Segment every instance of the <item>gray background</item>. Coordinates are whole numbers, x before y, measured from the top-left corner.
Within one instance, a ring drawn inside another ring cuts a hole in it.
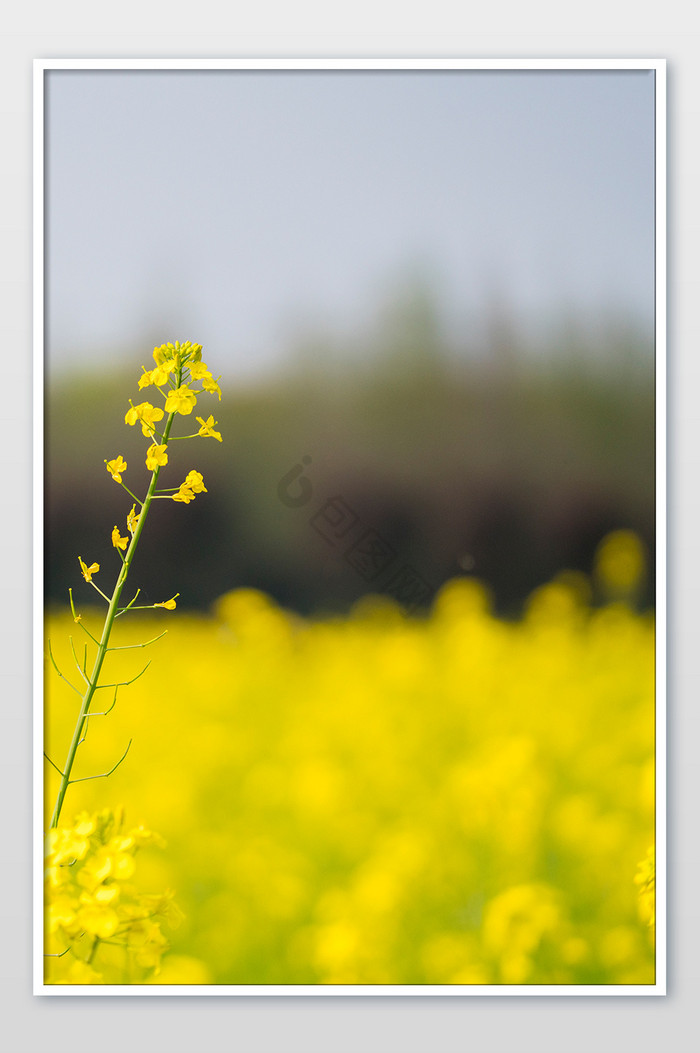
[[[579,328],[594,347],[613,320],[625,321],[648,347],[653,336],[654,80],[651,71],[321,70],[257,71],[53,70],[47,74],[46,115],[47,365],[52,381],[70,369],[113,369],[121,356],[164,333],[184,333],[203,344],[226,374],[228,389],[278,374],[298,342],[315,333],[319,345],[350,341],[361,361],[369,355],[365,334],[402,288],[417,283],[436,300],[437,323],[462,356],[496,308],[532,354],[542,353],[540,336],[556,325]]]

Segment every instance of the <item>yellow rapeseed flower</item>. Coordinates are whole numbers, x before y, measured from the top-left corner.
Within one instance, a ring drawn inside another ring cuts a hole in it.
[[[114,481],[121,484],[122,480],[121,474],[127,469],[127,464],[120,454],[118,457],[110,461],[105,460],[105,464],[108,471],[111,475]]]
[[[200,417],[195,418],[201,425],[198,434],[203,437],[213,437],[219,441],[222,441],[222,437],[220,433],[214,429],[217,423],[211,414],[206,421]]]
[[[73,828],[76,834],[82,837],[88,837],[93,833],[96,827],[96,821],[95,817],[85,810],[76,816]]]
[[[58,894],[47,906],[46,919],[48,932],[52,934],[56,932],[61,927],[69,931],[75,930],[77,921],[76,914],[75,905],[73,901],[70,897]]]
[[[193,344],[189,341],[180,342],[176,340],[174,344],[170,342],[166,343],[154,348],[153,357],[157,365],[160,365],[166,361],[172,360],[175,366],[190,360],[196,363],[201,357],[202,345],[198,344]]]
[[[153,370],[149,371],[144,370],[143,374],[139,379],[138,386],[140,390],[152,384],[159,388],[166,383],[169,375],[176,367],[174,360],[165,360],[161,363],[157,364]]]
[[[178,492],[172,495],[172,499],[175,501],[185,503],[189,503],[194,499],[195,495],[191,489],[184,483],[182,483]]]
[[[116,912],[108,906],[104,906],[97,903],[91,902],[91,898],[87,896],[77,915],[83,929],[87,932],[106,940],[113,935],[119,927],[120,919]]]
[[[639,912],[642,919],[646,921],[649,927],[653,929],[655,925],[655,896],[656,890],[655,879],[656,875],[655,868],[655,844],[648,849],[645,859],[638,864],[638,872],[634,879],[635,883],[639,886]]]
[[[167,889],[161,894],[141,897],[143,903],[149,905],[154,917],[161,917],[168,923],[171,928],[175,928],[179,927],[185,915],[174,900],[175,893],[171,890]]]
[[[176,599],[179,595],[179,592],[174,597],[167,601],[160,603],[155,603],[153,607],[160,607],[169,610],[174,610],[176,607]]]
[[[125,423],[132,426],[138,421],[141,423],[144,436],[148,437],[152,437],[154,433],[154,426],[155,422],[160,421],[164,416],[164,411],[147,402],[145,402],[136,406],[132,406],[125,416]]]
[[[86,582],[90,582],[92,578],[92,575],[98,572],[100,568],[99,563],[93,563],[89,568],[84,562],[81,557],[78,557],[81,569],[81,571]]]
[[[596,576],[608,592],[628,594],[634,591],[643,581],[646,571],[646,555],[643,543],[635,533],[629,530],[617,530],[607,535],[601,542],[596,550],[594,570]]]
[[[113,529],[111,537],[113,546],[118,549],[126,549],[126,548],[130,540],[126,537],[121,537],[118,527],[115,525]]]
[[[47,982],[75,984],[112,982],[138,982],[132,978],[134,968],[157,974],[162,954],[169,948],[160,927],[161,921],[176,926],[183,916],[169,890],[159,894],[141,894],[131,882],[136,868],[135,852],[144,844],[163,844],[162,839],[141,825],[130,830],[122,830],[123,808],[96,813],[80,812],[72,826],[51,828],[46,838],[46,884]],[[118,962],[103,951],[103,940],[122,949]],[[107,975],[89,970],[82,957],[89,951],[89,962],[107,970]],[[74,971],[76,962],[89,972]],[[126,957],[125,973],[120,967]],[[71,963],[70,950],[77,961]]]
[[[202,379],[213,379],[211,374],[206,364],[202,361],[192,363],[189,368],[192,379],[204,380]]]
[[[154,443],[147,450],[145,463],[148,470],[153,471],[158,467],[168,464],[167,444],[159,445]]]
[[[161,365],[172,355],[168,345],[164,344],[154,348],[153,355],[154,360],[157,366]]]
[[[139,515],[135,514],[135,503],[127,516],[127,527],[131,534],[133,535],[135,531],[138,524],[139,519]]]
[[[195,470],[191,470],[187,476],[184,485],[195,493],[208,492],[203,483],[203,475]]]
[[[168,413],[177,412],[184,415],[190,414],[196,403],[196,394],[185,385],[182,385],[169,393],[166,400],[165,409]]]
[[[218,377],[216,381],[210,376],[208,377],[202,378],[202,385],[204,389],[209,392],[218,394],[219,401],[221,401],[222,394],[218,382],[221,378],[221,376]]]
[[[95,970],[85,961],[80,959],[72,962],[69,969],[67,978],[59,980],[56,983],[75,985],[93,985],[101,983],[102,979],[102,975]]]
[[[172,495],[172,499],[179,502],[188,503],[192,501],[197,493],[208,492],[206,487],[204,486],[202,474],[192,469],[188,474],[184,482],[181,484],[178,492]]]
[[[145,919],[131,925],[127,939],[128,945],[134,949],[136,962],[143,967],[155,969],[156,976],[160,968],[160,960],[162,955],[168,947],[168,943],[157,924]]]

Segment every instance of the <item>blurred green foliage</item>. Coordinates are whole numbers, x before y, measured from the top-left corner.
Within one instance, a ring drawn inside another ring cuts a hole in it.
[[[345,550],[364,528],[374,530],[395,554],[393,570],[410,564],[433,590],[458,573],[473,575],[490,585],[499,613],[516,614],[531,589],[563,568],[588,569],[597,543],[612,529],[634,529],[652,556],[654,539],[654,384],[652,355],[623,330],[593,348],[566,334],[527,354],[509,332],[497,330],[486,353],[456,356],[425,309],[415,305],[387,321],[384,333],[342,357],[329,341],[308,341],[284,375],[238,388],[225,383],[223,402],[202,395],[193,415],[214,413],[225,443],[208,440],[173,451],[166,485],[176,485],[192,467],[202,472],[209,492],[187,509],[159,501],[135,567],[144,602],[158,600],[176,584],[183,605],[202,608],[226,590],[243,586],[260,588],[285,606],[303,612],[345,610],[366,591],[382,591],[389,573],[368,581],[343,558]],[[137,402],[140,366],[150,364],[150,350],[125,353],[109,377],[95,369],[51,381],[47,387],[46,472],[47,596],[61,604],[78,578],[78,557],[118,566],[110,542],[111,526],[123,523],[130,501],[104,470],[104,460],[123,454],[138,493],[146,476],[140,432],[123,424],[129,396]],[[310,518],[338,494],[357,517],[357,529],[334,547],[309,525]],[[312,458],[306,472],[313,488],[305,506],[288,507],[278,498],[278,483],[304,457]],[[215,348],[205,348],[214,372],[227,372]],[[654,602],[649,583],[641,602]]]

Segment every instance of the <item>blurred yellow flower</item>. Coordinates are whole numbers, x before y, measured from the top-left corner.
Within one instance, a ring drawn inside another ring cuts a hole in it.
[[[135,503],[127,516],[127,528],[133,536],[135,531],[138,524],[139,519],[139,515],[135,514]]]
[[[113,935],[119,927],[119,915],[109,907],[101,906],[90,901],[90,896],[87,900],[79,909],[77,916],[82,928],[87,932],[105,939]]]
[[[366,601],[346,617],[304,618],[282,609],[264,593],[242,588],[220,598],[212,615],[179,613],[165,639],[159,693],[167,702],[167,720],[149,685],[140,679],[120,699],[115,716],[150,749],[119,785],[136,815],[146,800],[170,848],[157,867],[160,888],[174,886],[189,921],[178,930],[174,953],[192,965],[181,973],[163,957],[162,982],[260,983],[371,984],[654,984],[654,856],[637,865],[654,830],[654,623],[623,602],[596,608],[584,583],[562,575],[536,593],[521,619],[500,620],[482,586],[464,577],[444,585],[429,615],[407,618],[385,601]],[[128,954],[133,982],[155,983],[162,945],[147,923],[175,922],[164,896],[133,896],[141,850],[154,836],[137,825],[99,838],[89,821],[105,784],[87,781],[74,788],[82,822],[55,837],[46,875],[54,952],[79,939],[81,906],[114,910],[122,920],[114,938],[127,946],[100,948],[92,964],[109,984]],[[49,735],[65,739],[71,728],[61,683],[51,686]],[[73,629],[69,610],[50,614],[52,639]],[[158,611],[142,612],[143,632],[155,636],[163,629]],[[180,489],[190,502],[204,477],[192,471]],[[57,982],[68,973],[70,954],[46,966]],[[86,959],[92,936],[76,951]]]
[[[191,489],[184,483],[182,483],[177,493],[172,495],[172,499],[177,502],[186,503],[190,503],[195,497],[195,495]]]
[[[206,488],[203,483],[203,478],[202,474],[192,469],[188,474],[185,481],[185,485],[195,493],[207,492]]]
[[[46,959],[47,982],[69,984],[144,981],[157,974],[162,954],[169,948],[160,926],[162,921],[176,928],[183,916],[170,891],[155,895],[139,892],[133,883],[136,866],[135,853],[140,846],[161,840],[143,826],[122,831],[123,812],[105,809],[98,813],[79,813],[72,825],[53,828],[46,837],[46,923],[47,953],[53,956]],[[111,948],[120,950],[116,959]]]
[[[92,985],[102,983],[102,975],[92,968],[87,962],[80,960],[75,960],[71,964],[66,978],[58,980],[57,983],[79,985]]]
[[[599,545],[595,555],[594,570],[597,577],[605,589],[614,593],[630,594],[642,581],[646,571],[645,548],[640,538],[630,530],[620,530],[608,534]]]
[[[208,377],[203,377],[201,382],[204,389],[205,390],[210,393],[217,393],[219,401],[221,401],[222,393],[217,381],[221,379],[219,376],[216,381],[210,376]]]
[[[653,844],[648,850],[645,859],[638,864],[638,872],[634,879],[639,888],[639,911],[642,918],[651,928],[655,928],[655,902],[656,886],[655,879],[656,875],[655,866],[655,847]]]
[[[73,827],[75,834],[81,837],[89,837],[94,831],[96,827],[96,817],[85,811],[77,815]]]

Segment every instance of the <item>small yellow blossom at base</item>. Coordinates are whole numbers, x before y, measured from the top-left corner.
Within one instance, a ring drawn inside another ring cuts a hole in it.
[[[153,471],[158,467],[164,466],[168,463],[167,444],[162,445],[152,444],[147,450],[145,463],[148,470]]]
[[[127,537],[122,537],[116,525],[115,525],[113,529],[111,537],[113,546],[118,549],[124,549],[128,546],[129,540]]]
[[[211,414],[206,421],[200,417],[195,418],[201,426],[197,435],[204,437],[213,437],[221,442],[222,440],[222,436],[218,431],[214,430],[217,423],[214,419]]]
[[[105,461],[106,468],[114,480],[118,483],[122,482],[121,474],[127,469],[127,464],[120,454],[118,457],[110,461]]]
[[[174,595],[174,597],[167,601],[160,603],[156,603],[152,606],[164,608],[168,610],[174,610],[176,607],[176,599],[179,595],[179,593]]]
[[[100,569],[100,565],[97,563],[93,563],[89,568],[84,562],[81,557],[78,557],[82,574],[86,582],[90,582],[93,574],[97,573]]]

